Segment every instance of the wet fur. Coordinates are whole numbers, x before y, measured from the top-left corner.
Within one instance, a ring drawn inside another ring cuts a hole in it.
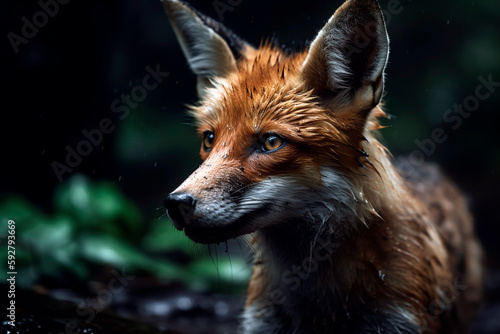
[[[409,178],[403,177],[393,165],[390,154],[378,140],[379,118],[386,117],[379,102],[384,79],[369,73],[360,79],[360,86],[345,92],[349,79],[336,81],[340,88],[324,75],[325,55],[317,42],[303,52],[287,53],[267,42],[255,49],[241,40],[233,52],[235,64],[227,68],[217,65],[217,75],[205,76],[206,70],[199,73],[199,88],[202,102],[190,108],[201,138],[208,129],[217,135],[211,152],[199,151],[204,163],[175,192],[190,192],[198,201],[189,223],[181,227],[189,237],[198,242],[215,242],[251,233],[249,238],[257,252],[241,327],[242,333],[451,333],[462,333],[481,297],[481,252],[473,230],[473,221],[461,192],[435,167],[426,166]],[[266,132],[279,133],[289,144],[273,154],[250,154],[249,149]],[[329,256],[320,261],[313,257],[326,251]],[[174,10],[166,6],[172,21]],[[375,1],[357,1],[372,6]],[[376,62],[384,61],[382,53]],[[349,68],[341,68],[342,76]],[[334,15],[341,15],[344,6]]]

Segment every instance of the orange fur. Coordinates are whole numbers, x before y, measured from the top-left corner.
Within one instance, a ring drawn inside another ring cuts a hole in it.
[[[481,251],[473,231],[473,220],[459,191],[434,167],[425,167],[420,177],[405,179],[392,164],[391,156],[378,139],[379,119],[386,116],[379,101],[384,78],[370,73],[364,75],[355,90],[339,99],[330,98],[337,93],[328,79],[323,37],[329,30],[321,33],[309,50],[289,54],[266,42],[256,49],[244,44],[236,61],[236,69],[203,80],[201,103],[190,108],[202,140],[207,132],[215,134],[209,150],[202,146],[200,153],[203,163],[175,192],[167,205],[174,214],[174,223],[195,241],[210,242],[252,233],[255,247],[258,251],[248,291],[247,310],[264,305],[278,292],[287,272],[286,261],[291,265],[303,259],[287,259],[288,254],[313,254],[313,247],[301,251],[288,251],[287,236],[298,243],[311,241],[307,237],[293,232],[295,228],[318,229],[316,237],[325,235],[322,222],[316,223],[322,228],[299,225],[307,218],[289,218],[286,199],[282,207],[274,208],[276,218],[264,223],[255,214],[233,221],[211,217],[214,210],[224,214],[238,207],[232,197],[265,182],[279,182],[289,176],[313,195],[328,182],[324,169],[333,170],[344,186],[337,202],[324,204],[341,206],[352,218],[329,222],[338,230],[331,234],[341,246],[329,255],[306,281],[293,306],[283,311],[283,326],[307,328],[309,333],[320,333],[333,329],[336,323],[350,320],[350,310],[365,310],[370,315],[356,314],[362,319],[387,315],[387,310],[400,315],[397,321],[407,321],[425,333],[462,332],[481,296]],[[373,16],[379,20],[377,2],[368,0],[350,0],[340,8],[326,26],[330,30],[346,15]],[[251,149],[268,133],[278,134],[287,144],[272,154],[253,154]],[[311,314],[307,311],[288,316],[299,308],[300,300],[312,296],[321,296],[327,313]],[[176,205],[189,205],[191,211],[185,222],[180,222]],[[375,61],[383,61],[383,48],[377,45],[372,49],[382,54]],[[292,325],[295,317],[305,319],[298,325]],[[253,313],[254,319],[262,319],[262,313]],[[249,207],[257,205],[254,200]]]
[[[446,297],[455,301],[455,285],[464,283],[475,300],[479,294],[480,277],[458,283],[454,281],[455,258],[450,248],[463,254],[469,251],[479,252],[475,242],[464,237],[472,237],[472,220],[463,200],[452,185],[446,182],[437,186],[439,191],[444,187],[454,194],[459,206],[451,208],[450,196],[433,196],[434,209],[441,210],[441,221],[450,223],[458,221],[448,216],[461,217],[459,229],[467,229],[467,235],[459,234],[456,226],[437,226],[427,201],[415,197],[394,169],[387,151],[377,139],[378,117],[386,117],[380,107],[373,109],[366,128],[354,109],[333,112],[319,102],[301,85],[300,70],[305,54],[288,55],[268,45],[264,45],[255,53],[255,57],[238,62],[239,71],[224,79],[202,104],[192,109],[200,134],[209,129],[222,135],[218,138],[211,155],[217,155],[218,160],[209,162],[224,166],[223,160],[234,161],[244,168],[244,177],[256,183],[270,176],[293,173],[309,173],[321,165],[331,165],[343,173],[359,191],[358,198],[366,203],[363,211],[356,214],[369,224],[369,229],[359,226],[359,232],[344,251],[343,263],[332,264],[332,274],[340,278],[345,285],[362,290],[368,287],[363,293],[377,298],[397,300],[411,308],[421,326],[427,328],[429,332],[440,330],[438,315],[428,311],[436,301],[441,302],[443,298],[437,291],[446,291]],[[244,142],[259,132],[276,131],[295,144],[287,153],[277,157],[267,156],[257,160],[248,159],[242,149],[248,146]],[[256,264],[248,292],[247,306],[263,296],[266,283],[261,264]],[[191,187],[204,185],[200,177],[191,180]],[[383,282],[377,274],[379,270],[386,275]],[[204,160],[209,156],[202,149],[201,155]],[[368,269],[372,275],[361,274]],[[210,178],[217,177],[210,171]]]

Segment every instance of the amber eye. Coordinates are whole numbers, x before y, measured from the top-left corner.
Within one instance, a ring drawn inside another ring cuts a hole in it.
[[[209,152],[211,149],[213,145],[214,139],[214,134],[210,131],[206,131],[202,134],[204,135],[203,142],[203,149],[207,152]]]
[[[262,148],[263,151],[267,152],[276,150],[282,147],[285,143],[285,142],[282,138],[275,134],[269,134],[264,138],[264,142]]]

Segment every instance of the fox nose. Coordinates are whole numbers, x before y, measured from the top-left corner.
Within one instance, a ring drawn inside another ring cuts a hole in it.
[[[194,197],[187,193],[180,192],[182,193],[172,193],[164,200],[164,205],[167,210],[169,216],[174,223],[177,228],[182,230],[185,226],[189,224],[190,219],[192,216],[196,206],[196,201]]]

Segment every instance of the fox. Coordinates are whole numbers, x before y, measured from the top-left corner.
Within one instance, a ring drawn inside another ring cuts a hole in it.
[[[197,77],[196,86],[199,102],[188,107],[201,142],[200,153],[202,163],[182,184],[165,198],[164,205],[173,225],[197,244],[214,244],[241,237],[247,239],[254,251],[254,263],[238,331],[243,334],[272,333],[465,333],[482,296],[483,284],[482,248],[474,230],[474,221],[463,192],[434,164],[416,165],[412,173],[404,173],[381,141],[381,119],[390,117],[383,110],[385,72],[389,51],[389,40],[382,10],[377,0],[346,0],[334,13],[308,46],[299,51],[286,49],[265,38],[257,48],[219,22],[199,12],[184,1],[161,0],[190,69]]]

